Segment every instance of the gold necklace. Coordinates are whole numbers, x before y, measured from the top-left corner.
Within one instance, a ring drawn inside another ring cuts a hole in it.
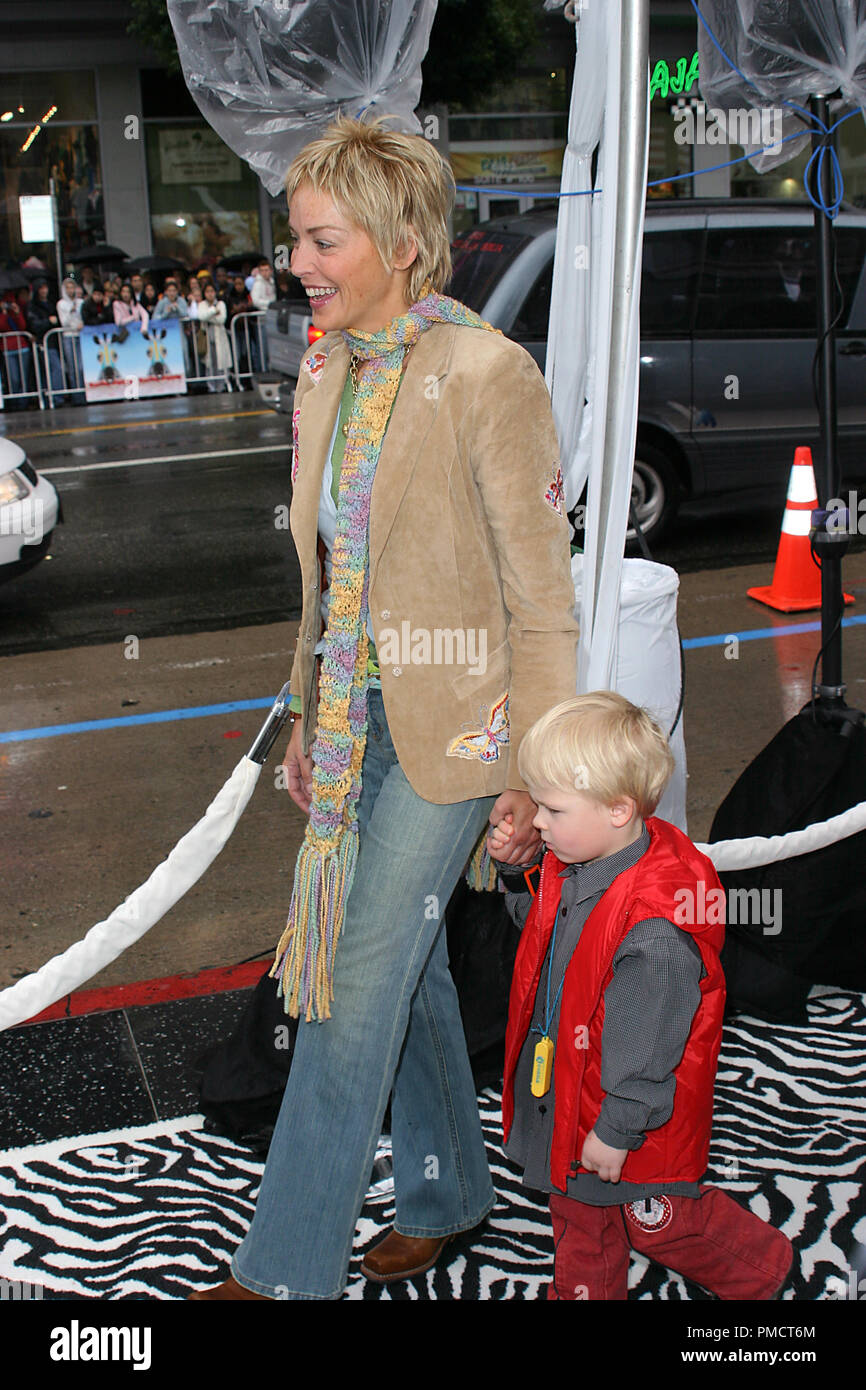
[[[358,390],[357,364],[359,360],[356,354],[352,354],[350,358],[350,374],[352,385],[352,390],[353,404]],[[349,422],[347,421],[342,424],[342,432],[345,438],[348,436],[349,428]]]
[[[359,384],[357,371],[358,367],[358,363],[362,360],[357,354],[352,354],[350,358],[349,370],[352,384],[352,390],[353,404],[358,391]],[[407,360],[413,344],[410,344],[405,351],[401,370],[405,370]],[[348,437],[349,429],[349,422],[347,421],[341,426],[344,437]]]

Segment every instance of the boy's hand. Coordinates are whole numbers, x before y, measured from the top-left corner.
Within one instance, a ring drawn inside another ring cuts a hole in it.
[[[508,813],[496,826],[491,826],[487,841],[488,852],[493,859],[501,860],[503,851],[507,849],[508,842],[514,833],[512,813]]]
[[[537,812],[537,807],[528,792],[508,789],[498,797],[491,810],[490,821],[495,830],[500,830],[503,820],[511,825],[511,833],[507,833],[507,845],[500,844],[498,857],[500,862],[510,865],[526,864],[535,860],[542,843],[540,835],[532,824]]]
[[[629,1150],[611,1147],[600,1140],[593,1129],[587,1136],[583,1148],[580,1162],[583,1169],[596,1173],[601,1180],[617,1183]]]

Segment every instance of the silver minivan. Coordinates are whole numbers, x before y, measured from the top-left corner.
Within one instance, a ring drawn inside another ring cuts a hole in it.
[[[640,386],[633,501],[640,526],[650,541],[663,534],[683,500],[754,491],[783,498],[796,446],[818,447],[819,430],[813,369],[817,338],[815,230],[811,205],[726,199],[666,201],[647,205],[642,261]],[[458,237],[453,249],[454,271],[449,291],[525,346],[544,369],[552,281],[556,206],[489,222]],[[866,211],[850,210],[836,218],[838,457],[845,482],[866,477]]]

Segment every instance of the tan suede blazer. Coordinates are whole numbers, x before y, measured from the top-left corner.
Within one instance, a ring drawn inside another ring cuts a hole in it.
[[[369,606],[380,664],[385,713],[400,764],[413,789],[424,799],[441,804],[525,788],[517,769],[516,749],[529,726],[548,708],[576,692],[577,628],[557,442],[546,385],[531,356],[517,344],[489,330],[435,323],[411,350],[380,453],[371,498],[369,549]],[[349,365],[349,352],[339,332],[324,336],[304,358],[294,401],[291,524],[304,584],[302,614],[290,685],[302,701],[304,748],[308,751],[315,733],[316,664],[313,653],[321,632],[317,524],[323,469]]]

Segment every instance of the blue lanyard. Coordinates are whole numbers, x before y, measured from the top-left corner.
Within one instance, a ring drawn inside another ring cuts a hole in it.
[[[540,1033],[542,1037],[550,1037],[550,1030],[553,1018],[558,1008],[564,984],[565,970],[556,994],[552,1013],[550,1005],[550,996],[552,969],[555,951],[556,938],[559,916],[559,910],[554,923],[549,952],[546,991],[545,1022],[543,1030],[535,1025],[530,1031]]]

